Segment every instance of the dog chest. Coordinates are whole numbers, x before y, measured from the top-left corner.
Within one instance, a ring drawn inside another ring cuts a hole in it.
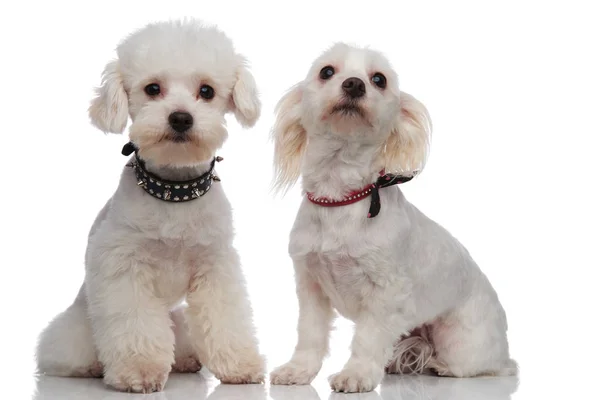
[[[346,318],[355,319],[364,304],[379,291],[385,291],[396,277],[397,270],[394,266],[394,254],[399,242],[389,225],[394,222],[384,218],[367,220],[360,206],[353,210],[353,205],[334,209],[316,208],[311,205],[307,205],[305,214],[301,211],[290,237],[289,252],[293,259],[305,258],[311,274],[320,285],[336,309]]]
[[[370,280],[365,271],[361,265],[360,261],[344,254],[322,253],[312,253],[307,256],[307,266],[312,277],[317,281],[324,292],[341,315],[349,319],[355,319],[360,310],[360,306],[363,302],[365,293],[369,292],[371,285]]]
[[[203,255],[206,251],[202,246],[192,246],[176,241],[168,241],[148,239],[139,249],[145,253],[136,256],[144,260],[149,273],[152,275],[153,288],[156,296],[165,299],[169,303],[178,302],[185,294],[188,291],[191,279],[201,266],[201,262]]]

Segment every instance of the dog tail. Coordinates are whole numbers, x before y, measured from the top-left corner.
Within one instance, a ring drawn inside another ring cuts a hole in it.
[[[423,326],[415,329],[410,332],[408,336],[400,338],[395,344],[392,358],[386,368],[386,372],[390,374],[421,374],[431,367],[434,362],[434,347],[428,335],[427,327]]]

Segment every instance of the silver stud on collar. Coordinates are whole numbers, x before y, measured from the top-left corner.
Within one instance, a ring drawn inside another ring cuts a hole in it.
[[[164,193],[164,198],[165,200],[169,200],[171,195],[171,192],[167,190]]]
[[[145,182],[143,180],[139,180],[137,183],[138,186],[140,186],[144,185]]]

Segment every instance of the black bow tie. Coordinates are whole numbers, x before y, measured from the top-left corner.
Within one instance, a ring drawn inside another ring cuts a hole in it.
[[[407,182],[413,179],[414,176],[408,176],[389,174],[381,175],[374,184],[371,193],[371,202],[369,210],[368,218],[372,218],[378,215],[380,211],[381,207],[379,192],[379,188],[384,188],[390,186]]]

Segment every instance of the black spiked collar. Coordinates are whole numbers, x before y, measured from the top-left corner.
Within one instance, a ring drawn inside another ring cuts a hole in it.
[[[147,193],[157,199],[165,201],[178,203],[190,201],[199,198],[208,192],[211,188],[213,181],[221,181],[214,173],[214,163],[222,161],[222,157],[216,157],[211,161],[209,170],[200,176],[196,178],[184,181],[177,181],[165,180],[150,172],[145,168],[145,162],[138,155],[138,150],[132,142],[128,142],[122,149],[122,154],[128,156],[135,152],[135,159],[126,165],[133,168],[137,179],[137,185],[141,187]]]

